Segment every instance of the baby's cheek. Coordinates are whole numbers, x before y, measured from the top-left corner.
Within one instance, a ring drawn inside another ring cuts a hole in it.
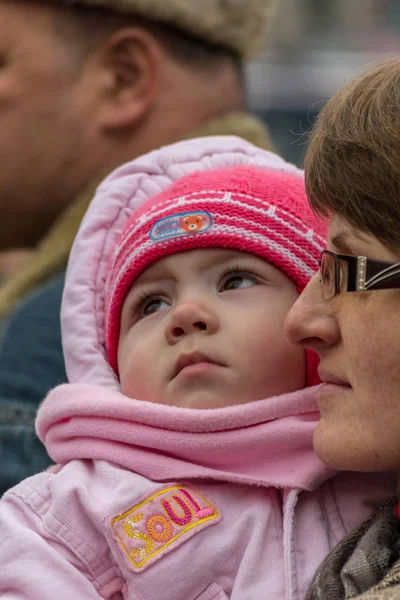
[[[149,393],[147,387],[151,380],[150,365],[150,361],[145,359],[142,354],[135,349],[124,349],[119,356],[119,369],[121,390],[123,394],[131,398],[146,400]]]
[[[148,396],[149,392],[146,385],[146,381],[149,381],[143,378],[146,376],[142,373],[139,377],[139,371],[132,370],[122,376],[120,381],[122,393],[126,396],[134,399],[149,400]]]
[[[281,389],[282,392],[304,388],[306,377],[306,354],[304,349],[295,346],[287,339],[284,332],[283,323],[280,319],[274,322],[265,323],[265,327],[261,328],[255,334],[253,339],[254,343],[252,345],[250,340],[247,341],[247,356],[253,372],[258,372],[261,378],[271,381],[271,378],[282,382],[282,373],[286,373],[284,379],[287,383],[288,389]]]

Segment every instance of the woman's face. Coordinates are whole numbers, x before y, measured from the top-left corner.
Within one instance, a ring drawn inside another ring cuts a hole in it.
[[[400,289],[359,292],[345,292],[327,301],[323,299],[320,275],[316,274],[289,313],[286,322],[286,330],[290,340],[298,345],[316,350],[320,358],[319,375],[324,383],[316,394],[321,416],[314,437],[314,449],[325,464],[336,469],[367,471],[391,470],[400,468]],[[400,254],[396,255],[374,237],[354,229],[345,221],[335,217],[330,222],[328,237],[328,249],[344,254],[361,255],[374,259],[400,262]]]

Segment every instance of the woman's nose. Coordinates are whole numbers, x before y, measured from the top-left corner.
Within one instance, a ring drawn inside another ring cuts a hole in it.
[[[316,274],[311,280],[290,310],[286,318],[285,325],[285,331],[288,338],[291,342],[302,347],[311,349],[320,354],[324,348],[336,344],[340,338],[340,328],[336,317],[332,311],[330,302],[323,299],[319,273]]]
[[[215,313],[211,310],[204,307],[198,303],[186,301],[178,305],[171,313],[170,319],[166,327],[165,333],[168,343],[175,343],[184,336],[193,333],[201,333],[208,335],[216,332],[219,327],[218,319]]]

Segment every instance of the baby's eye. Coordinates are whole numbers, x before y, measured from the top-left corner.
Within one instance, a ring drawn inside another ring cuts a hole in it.
[[[142,309],[143,316],[147,316],[154,313],[164,309],[164,308],[168,307],[168,305],[164,300],[160,299],[150,299],[150,300],[146,302]]]
[[[156,313],[169,307],[169,305],[166,301],[161,298],[153,297],[149,297],[149,298],[142,300],[136,308],[135,307],[135,312],[138,319],[140,319]]]
[[[254,279],[247,275],[234,274],[226,277],[222,283],[220,291],[224,291],[242,289],[250,287],[256,285]]]

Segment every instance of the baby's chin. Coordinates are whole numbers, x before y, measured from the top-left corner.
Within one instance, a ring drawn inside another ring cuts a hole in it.
[[[264,391],[250,397],[247,392],[234,394],[232,393],[220,393],[212,389],[202,389],[188,390],[162,395],[149,395],[137,393],[137,390],[121,390],[124,395],[134,400],[148,402],[155,404],[200,410],[204,410],[224,408],[245,405],[253,402],[257,402],[283,394],[291,392]]]
[[[204,391],[197,391],[193,393],[183,394],[175,396],[165,397],[154,403],[184,408],[202,410],[206,410],[217,409],[240,405],[246,404],[253,401],[253,399],[241,398],[224,397],[223,395],[210,392],[208,389]]]
[[[173,398],[169,399],[168,404],[179,407],[200,410],[206,410],[222,408],[234,405],[231,398],[225,398],[220,395],[210,393],[206,391],[204,392],[197,392],[193,394],[188,394],[183,397]]]

